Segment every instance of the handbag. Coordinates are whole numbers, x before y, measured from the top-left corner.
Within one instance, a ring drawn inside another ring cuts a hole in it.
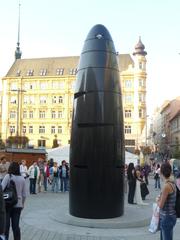
[[[5,203],[6,208],[8,208],[8,209],[13,207],[13,206],[17,204],[18,200],[17,192],[15,182],[11,179],[11,175],[10,178],[10,179],[6,187],[3,192],[3,196]]]
[[[156,204],[158,203],[153,203],[153,212],[149,228],[149,231],[152,233],[156,233],[159,229],[159,212],[160,210],[158,205]]]

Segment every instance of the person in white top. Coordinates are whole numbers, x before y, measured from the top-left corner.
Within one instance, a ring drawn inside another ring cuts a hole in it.
[[[22,176],[26,179],[29,175],[28,174],[28,170],[26,164],[26,160],[22,160],[21,162],[22,164],[20,166],[20,170],[21,176]]]
[[[136,182],[135,197],[135,203],[139,205],[148,205],[148,204],[143,202],[141,194],[141,182],[143,182],[141,178],[141,173],[139,169],[136,169],[135,174],[136,178]]]
[[[159,188],[160,189],[161,189],[160,180],[160,164],[157,164],[155,171],[154,180],[155,178],[155,189]]]

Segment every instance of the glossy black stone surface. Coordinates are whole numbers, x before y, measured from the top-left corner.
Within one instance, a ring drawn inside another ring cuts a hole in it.
[[[124,132],[123,119],[122,98],[120,85],[119,70],[115,48],[111,37],[107,29],[102,25],[95,25],[90,31],[86,39],[80,58],[79,68],[77,74],[74,98],[70,152],[70,191],[69,198],[70,214],[77,217],[94,219],[98,219],[117,217],[123,215],[124,209]]]

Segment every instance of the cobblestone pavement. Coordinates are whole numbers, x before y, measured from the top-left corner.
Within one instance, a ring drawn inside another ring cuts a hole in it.
[[[73,226],[65,223],[56,221],[57,220],[53,218],[55,213],[61,214],[61,218],[67,210],[68,212],[68,193],[54,193],[49,192],[45,193],[40,193],[36,195],[30,195],[27,200],[25,208],[23,211],[20,224],[21,228],[22,240],[152,240],[156,240],[160,239],[159,234],[160,233],[152,234],[148,231],[148,226],[132,228],[110,229],[104,228],[93,228]],[[155,198],[159,193],[159,191],[155,191],[153,186],[155,182],[151,178],[149,186],[150,193],[145,202],[149,203],[149,206],[143,208],[144,215],[151,218],[151,210],[152,204]],[[174,240],[180,240],[180,220],[178,219],[174,232]],[[12,231],[9,240],[13,240]],[[138,206],[134,205],[137,210],[137,214],[138,216]],[[128,217],[133,217],[132,215]],[[126,212],[126,205],[125,210]]]

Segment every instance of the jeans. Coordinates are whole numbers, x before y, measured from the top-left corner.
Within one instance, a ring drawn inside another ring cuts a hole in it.
[[[161,188],[160,183],[160,178],[156,178],[158,179],[155,179],[155,188],[159,188],[160,189]]]
[[[58,192],[59,188],[59,177],[53,177],[52,184],[52,191],[55,192],[55,191]],[[56,187],[56,191],[55,189]]]
[[[47,191],[47,176],[44,176],[44,183],[43,181],[44,185],[44,191]]]
[[[20,240],[21,238],[21,236],[19,224],[20,216],[22,208],[14,208],[16,207],[12,208],[11,209],[6,211],[6,225],[5,234],[6,240],[10,239],[9,238],[9,234],[10,224],[11,222],[13,234],[14,238],[14,240]]]
[[[35,194],[36,192],[36,178],[30,178],[30,194]]]
[[[175,226],[176,222],[176,215],[160,215],[160,239],[163,240],[173,240],[173,227]]]
[[[61,177],[63,178],[60,179],[61,183],[61,189],[60,189],[62,192],[65,191],[63,192],[67,191],[67,187],[68,179],[66,178]],[[63,188],[64,186],[64,190]]]

